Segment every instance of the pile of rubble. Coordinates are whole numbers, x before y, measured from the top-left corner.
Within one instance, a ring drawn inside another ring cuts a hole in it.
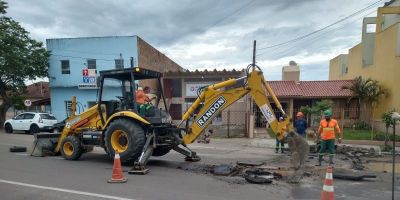
[[[374,148],[371,147],[370,149],[359,147],[354,147],[343,145],[339,145],[341,146],[337,146],[336,151],[337,154],[341,154],[345,156],[341,159],[344,160],[351,160],[353,165],[352,164],[352,169],[360,170],[364,170],[365,166],[363,165],[364,161],[363,162],[362,158],[367,158],[380,157],[381,155],[377,152],[376,152]]]

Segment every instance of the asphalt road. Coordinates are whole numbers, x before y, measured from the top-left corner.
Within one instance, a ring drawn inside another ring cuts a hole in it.
[[[33,140],[33,136],[24,134],[7,134],[0,132],[0,200],[19,199],[41,200],[46,199],[111,199],[124,200],[128,199],[145,200],[171,199],[176,200],[199,199],[203,200],[238,199],[319,199],[323,180],[315,178],[299,185],[292,185],[281,183],[275,183],[271,185],[259,185],[230,183],[210,175],[192,172],[184,169],[193,165],[225,163],[233,163],[238,160],[263,161],[278,157],[273,152],[273,148],[258,148],[243,146],[240,141],[234,140],[220,142],[216,141],[209,145],[201,144],[195,144],[191,146],[202,158],[202,162],[193,164],[183,161],[183,156],[176,153],[171,153],[165,156],[151,159],[148,165],[151,171],[146,176],[124,174],[128,179],[128,183],[120,184],[110,184],[106,181],[111,177],[112,167],[112,160],[108,159],[101,148],[96,148],[94,152],[84,154],[79,161],[68,161],[60,157],[31,157],[26,153],[9,153],[9,147],[15,145],[30,146]],[[355,182],[334,180],[335,190],[337,199],[390,199],[390,175],[386,174],[371,182]],[[400,198],[400,183],[397,179],[396,194]],[[128,171],[130,167],[123,167],[124,171]]]
[[[250,185],[235,185],[217,180],[212,177],[183,170],[176,168],[186,165],[181,155],[175,153],[159,158],[151,159],[148,165],[151,170],[146,176],[124,174],[129,180],[124,184],[110,184],[106,181],[111,177],[112,167],[112,161],[107,158],[102,149],[97,149],[92,153],[84,154],[79,161],[68,161],[58,157],[31,157],[24,153],[9,153],[9,147],[15,145],[30,146],[33,136],[22,134],[8,134],[0,133],[0,189],[1,199],[72,199],[102,199],[102,195],[106,199],[174,199],[178,200],[197,199],[265,199],[266,192]],[[220,155],[235,151],[231,149],[217,149],[204,147],[204,151],[206,155]],[[220,160],[218,156],[214,160]],[[124,171],[130,168],[124,167]]]

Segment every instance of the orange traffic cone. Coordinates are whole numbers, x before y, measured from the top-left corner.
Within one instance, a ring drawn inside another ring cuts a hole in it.
[[[125,178],[124,177],[123,172],[122,170],[120,158],[119,154],[117,150],[115,150],[114,164],[113,167],[112,178],[107,181],[109,183],[124,183],[128,180]]]
[[[329,165],[327,168],[326,176],[324,182],[323,188],[321,194],[320,200],[334,200],[335,198],[333,182],[333,177],[332,170],[333,172],[332,166]]]

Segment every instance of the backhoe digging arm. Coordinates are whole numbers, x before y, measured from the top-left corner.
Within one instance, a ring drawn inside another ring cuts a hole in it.
[[[218,114],[249,93],[259,107],[274,132],[280,140],[284,138],[284,136],[281,130],[283,126],[288,126],[290,119],[287,117],[274,93],[270,87],[265,81],[261,70],[252,70],[247,76],[236,79],[230,79],[207,87],[202,90],[199,96],[196,100],[183,116],[180,126],[185,121],[189,120],[196,109],[203,103],[203,107],[199,111],[183,138],[184,144],[190,144],[205,130],[210,123]],[[277,118],[272,110],[268,98],[267,91],[272,98],[274,102],[285,117],[284,122],[278,122]],[[221,90],[228,87],[231,89]],[[288,127],[290,131],[293,128]]]
[[[291,152],[291,161],[292,165],[295,169],[299,169],[303,165],[308,154],[309,148],[307,141],[293,131],[293,127],[289,118],[284,111],[279,101],[270,86],[265,80],[262,72],[259,67],[250,65],[247,69],[247,76],[236,79],[231,79],[218,83],[214,84],[202,89],[197,99],[186,112],[185,112],[179,125],[180,127],[186,120],[186,133],[183,137],[183,146],[192,143],[207,127],[216,116],[235,102],[242,98],[247,94],[249,94],[258,106],[275,134],[279,140],[286,138]],[[271,98],[281,113],[284,119],[285,120],[279,122],[272,109],[269,101],[269,97]],[[198,107],[203,104],[199,111],[190,125],[188,122]],[[284,126],[286,131],[283,131]],[[287,135],[284,133],[290,133]]]

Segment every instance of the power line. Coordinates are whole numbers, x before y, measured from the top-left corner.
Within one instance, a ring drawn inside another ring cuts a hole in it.
[[[347,25],[365,17],[377,11],[375,11],[375,10],[373,11],[368,13],[368,14],[361,16],[361,17],[344,24],[343,25],[329,30],[329,32],[326,32],[322,33],[319,35],[310,39],[311,40],[302,41],[304,42],[297,45],[291,46],[290,46],[287,48],[276,53],[276,52],[272,54],[272,56],[276,56],[282,54],[280,53],[284,53],[283,56],[286,55],[287,55],[291,52],[293,52],[296,48],[297,47],[301,46],[302,47],[306,47],[310,45],[326,34],[331,34],[336,31],[343,28]],[[269,52],[264,52],[257,55],[258,56],[262,55]],[[369,8],[369,9],[362,11],[365,12],[371,9],[376,9],[374,8]],[[276,48],[279,48],[283,46],[280,46]]]
[[[230,17],[236,14],[245,8],[246,8],[256,1],[257,0],[252,0],[252,1],[245,4],[237,9],[231,13],[222,18],[207,28],[205,28],[207,29],[205,30],[210,29],[223,21],[229,17]]]
[[[365,10],[370,8],[384,0],[379,0],[375,2],[366,7],[351,14],[335,22],[317,30],[313,31],[309,33],[280,43],[264,47],[257,49],[260,50],[268,49],[272,48],[288,44],[296,41],[301,40],[315,34],[324,30],[335,25],[344,21],[365,11]]]
[[[375,10],[373,11],[368,13],[358,18],[340,26],[329,30],[329,32],[322,33],[319,35],[310,39],[311,40],[302,41],[304,42],[293,46],[289,46],[289,47],[282,50],[277,53],[272,54],[272,56],[276,56],[281,55],[282,57],[287,55],[294,51],[297,47],[305,47],[309,46],[315,42],[320,38],[326,34],[331,34],[343,28],[347,25],[359,20],[377,11],[375,11]],[[258,54],[258,56],[259,56],[264,54],[268,52],[266,52]],[[372,9],[371,7],[370,9]]]

